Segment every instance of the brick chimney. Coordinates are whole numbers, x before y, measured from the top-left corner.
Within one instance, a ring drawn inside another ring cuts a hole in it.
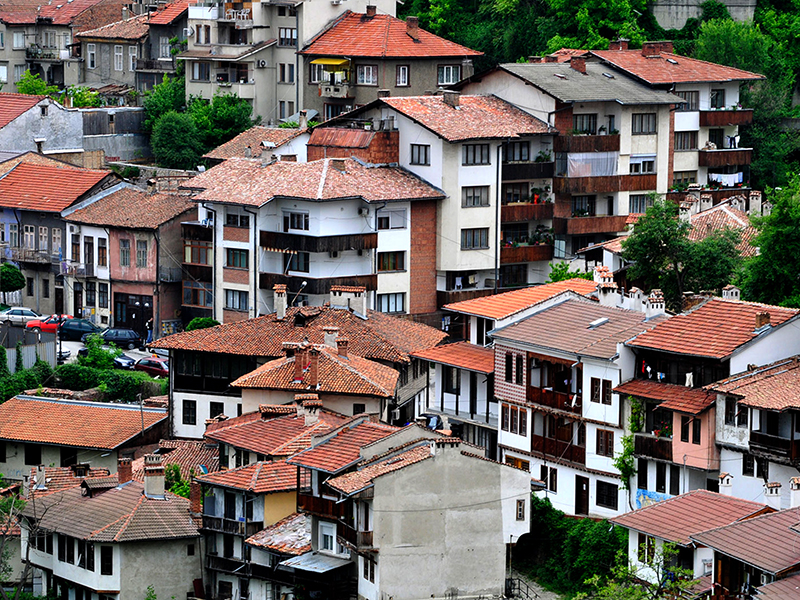
[[[408,36],[417,41],[419,40],[419,21],[418,17],[414,16],[410,16],[406,18],[406,32]]]
[[[164,469],[161,456],[154,454],[147,454],[144,458],[145,465],[144,468],[144,495],[149,498],[163,498],[165,494],[165,480]]]
[[[377,7],[374,5],[367,5],[366,8],[366,12],[365,16],[368,18],[372,18],[376,16]]]
[[[459,92],[451,91],[447,90],[442,93],[442,99],[444,103],[453,108],[457,108],[459,105],[459,98],[460,94]]]
[[[665,40],[660,42],[660,51],[663,53],[673,53],[674,51],[673,42],[668,40]]]
[[[195,514],[202,514],[202,491],[201,484],[193,480],[190,484],[190,495],[189,499],[190,503],[190,513]]]
[[[132,479],[132,466],[130,458],[118,458],[118,481],[119,485],[121,485],[130,482]]]
[[[609,50],[615,50],[619,51],[624,50],[628,50],[628,44],[629,40],[624,38],[620,38],[610,42],[609,45]]]
[[[337,345],[338,355],[343,358],[348,358],[348,350],[349,340],[340,337],[337,341]]]
[[[274,296],[274,303],[277,320],[282,320],[286,317],[287,301],[287,286],[284,284],[275,284],[273,288]]]
[[[551,54],[544,57],[544,62],[547,63],[553,63],[558,62],[558,60],[557,56]]]
[[[586,74],[586,61],[585,57],[581,56],[573,56],[570,60],[570,64],[571,68],[583,74]]]
[[[339,328],[334,326],[323,326],[324,337],[324,341],[325,345],[331,348],[337,348],[337,339],[339,331]]]
[[[527,62],[530,63],[539,63],[543,62],[543,58],[540,56],[532,55],[527,57]]]
[[[304,415],[304,425],[307,427],[314,425],[319,421],[319,410],[323,405],[317,394],[300,394],[294,396],[298,406],[298,415]]]
[[[306,359],[306,350],[303,346],[299,346],[295,349],[294,358],[294,381],[297,382],[302,381],[304,377],[304,370]]]
[[[781,482],[768,482],[764,484],[764,489],[765,503],[772,508],[776,510],[781,510]]]
[[[790,480],[790,508],[796,508],[800,507],[800,477],[792,477]]]
[[[319,360],[320,350],[313,347],[308,350],[309,366],[306,381],[307,386],[314,388],[319,384]]]
[[[659,56],[661,51],[662,46],[662,42],[644,42],[642,48],[641,55],[647,57]]]
[[[719,493],[728,496],[732,496],[732,481],[733,477],[730,473],[722,472],[719,476]]]
[[[770,325],[770,313],[767,311],[758,311],[755,316],[755,330],[758,330],[769,325]]]

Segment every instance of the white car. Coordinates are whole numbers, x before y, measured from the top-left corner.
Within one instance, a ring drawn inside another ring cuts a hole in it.
[[[3,323],[7,325],[25,325],[28,321],[41,319],[41,315],[30,309],[22,307],[12,307],[0,313],[0,323]]]

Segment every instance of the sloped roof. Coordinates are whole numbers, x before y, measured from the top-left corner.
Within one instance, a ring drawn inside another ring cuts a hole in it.
[[[299,556],[312,550],[311,537],[312,517],[305,513],[293,513],[280,520],[245,540],[245,544],[284,554]]]
[[[69,2],[48,2],[44,0],[36,0],[32,2],[16,0],[11,4],[6,4],[0,8],[0,20],[9,24],[35,24],[39,18],[50,20],[55,25],[72,25],[76,18],[88,12],[90,17],[80,24],[90,29],[104,24],[102,19],[107,18],[107,12],[102,10],[95,11],[94,15],[90,9],[102,4],[108,4],[107,0],[73,0]],[[120,2],[119,10],[115,16],[119,18],[122,4]]]
[[[429,361],[472,371],[489,374],[494,372],[494,349],[465,342],[457,342],[455,343],[442,345],[427,349],[413,354],[414,357]]]
[[[374,138],[377,132],[373,130],[367,130],[348,127],[315,127],[312,131],[307,145],[312,146],[346,148],[368,148],[371,142]]]
[[[737,247],[743,257],[754,257],[758,252],[757,248],[751,244],[759,231],[751,223],[748,215],[726,203],[695,214],[690,217],[691,229],[688,236],[690,240],[697,241],[704,239],[713,232],[728,228],[738,231],[741,239]]]
[[[145,14],[105,25],[98,28],[83,31],[75,36],[77,38],[84,38],[116,40],[139,40],[145,37],[149,34],[149,28],[148,15]]]
[[[324,56],[368,57],[381,58],[411,58],[420,59],[442,57],[454,57],[481,56],[483,53],[452,42],[422,29],[418,28],[416,39],[408,35],[405,21],[386,14],[377,14],[372,17],[347,10],[297,54]]]
[[[80,487],[85,478],[91,478],[110,477],[111,475],[109,470],[105,468],[89,468],[86,477],[77,477],[72,469],[68,467],[43,467],[45,471],[44,482],[44,487],[36,487],[36,475],[37,469],[33,466],[30,479],[31,487],[37,496],[49,493],[61,491],[74,487]]]
[[[660,383],[656,381],[641,379],[632,379],[616,387],[613,391],[623,394],[652,400],[661,401],[660,408],[691,414],[699,414],[714,404],[716,395],[702,388],[694,388],[673,384]]]
[[[568,290],[583,295],[589,295],[596,291],[597,283],[579,278],[573,278],[563,281],[531,287],[444,305],[443,308],[451,311],[493,319],[504,319]]]
[[[755,313],[766,311],[770,313],[771,326],[776,326],[796,318],[800,313],[799,309],[791,309],[755,303],[742,302],[719,298],[712,298],[689,312],[676,315],[632,340],[628,342],[629,346],[683,354],[721,359],[730,355],[743,345],[770,332],[771,328],[759,333],[755,331]]]
[[[11,122],[35,106],[47,97],[39,95],[29,95],[9,93],[0,93],[0,127],[4,127]]]
[[[269,462],[260,461],[249,465],[233,469],[229,469],[195,478],[199,482],[211,485],[248,491],[257,494],[265,494],[292,491],[297,490],[297,467],[286,463],[285,461]]]
[[[370,486],[376,478],[417,463],[432,457],[430,446],[430,441],[426,440],[424,444],[410,448],[400,453],[394,453],[380,460],[371,462],[361,468],[326,481],[326,485],[343,494],[348,495],[358,492]]]
[[[306,132],[308,129],[254,126],[205,154],[203,158],[226,160],[235,157],[245,157],[245,149],[250,146],[253,158],[258,158],[264,152],[270,153],[274,148],[262,148],[262,142],[272,143],[277,148]]]
[[[660,538],[669,542],[687,546],[691,544],[690,536],[707,530],[737,522],[762,513],[773,511],[767,505],[709,491],[698,489],[642,508],[611,519],[612,523],[643,533]]]
[[[198,476],[207,473],[213,473],[219,471],[219,449],[216,444],[211,444],[205,441],[189,440],[167,440],[161,439],[157,452],[162,458],[162,463],[165,468],[170,465],[175,464],[179,466],[182,478],[189,479],[192,472]],[[143,481],[144,475],[144,455],[132,461],[132,477],[138,481]]]
[[[786,600],[790,598],[796,598],[800,597],[800,574],[796,574],[759,587],[757,596],[758,600]]]
[[[81,198],[105,178],[111,175],[108,171],[92,170],[55,164],[41,165],[22,161],[0,179],[0,207],[45,212],[60,212]]]
[[[64,400],[22,396],[18,396],[0,404],[0,439],[53,445],[114,450],[142,432],[142,418],[145,430],[167,420],[166,410],[147,408],[140,411],[138,406],[120,404]]]
[[[797,356],[791,359],[778,361],[758,368],[754,370],[734,375],[726,379],[707,386],[708,390],[739,396],[741,404],[755,408],[781,411],[789,409],[800,409],[800,363]]]
[[[154,13],[150,13],[149,23],[155,25],[167,25],[171,24],[176,20],[188,12],[189,0],[180,0],[169,4]]]
[[[601,248],[614,254],[621,254],[623,249],[622,247],[622,243],[628,236],[622,236],[613,239],[594,244],[578,250],[577,254],[581,254],[591,250]]]
[[[313,344],[324,343],[324,328],[328,326],[339,327],[339,336],[349,340],[349,353],[369,359],[398,363],[409,363],[410,353],[437,345],[447,337],[446,333],[423,324],[369,310],[367,319],[363,319],[344,309],[324,306],[305,313],[309,315],[303,325],[295,324],[295,315],[299,314],[301,308],[288,308],[284,320],[278,320],[275,313],[256,318],[189,332],[183,332],[159,339],[151,345],[158,348],[190,350],[259,357],[280,357],[283,353],[283,342],[301,343],[305,340]]]

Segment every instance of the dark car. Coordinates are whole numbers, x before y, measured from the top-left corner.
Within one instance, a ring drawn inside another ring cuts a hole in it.
[[[131,349],[138,348],[143,346],[144,341],[140,335],[132,329],[120,328],[111,328],[98,332],[104,342],[113,342],[117,347]],[[82,337],[80,341],[86,342],[86,338],[92,333],[88,333]]]
[[[80,341],[84,335],[95,333],[100,333],[103,329],[86,319],[69,319],[62,322],[58,329],[61,340],[66,341]]]
[[[122,354],[114,358],[114,367],[122,369],[132,370],[137,360],[125,354]],[[88,356],[89,349],[86,347],[78,349],[77,356]],[[111,350],[111,347],[105,345],[101,347],[105,350]]]
[[[169,365],[168,360],[157,357],[141,358],[133,368],[134,370],[143,371],[153,376],[162,376],[167,377],[169,374]]]

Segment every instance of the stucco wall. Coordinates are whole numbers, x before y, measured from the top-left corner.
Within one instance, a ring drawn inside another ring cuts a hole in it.
[[[67,109],[50,99],[45,99],[0,130],[0,146],[5,151],[37,151],[35,138],[43,138],[42,151],[83,148],[83,121],[81,113],[76,110]],[[41,106],[47,106],[47,115],[43,116],[41,112]]]
[[[203,560],[199,537],[183,540],[128,543],[121,545],[120,572],[120,598],[144,598],[148,584],[152,585],[157,596],[164,599],[175,598],[185,598],[187,594],[193,590],[193,580],[201,578]],[[189,556],[187,546],[194,545],[194,556]]]

